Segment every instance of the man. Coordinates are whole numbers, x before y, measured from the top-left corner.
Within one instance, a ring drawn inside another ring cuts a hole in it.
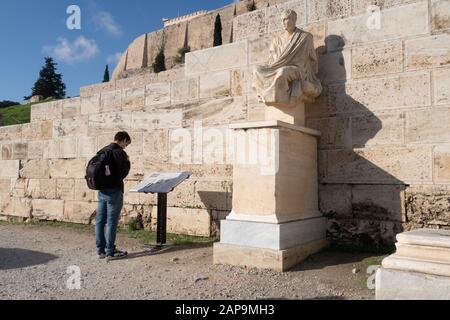
[[[109,161],[106,167],[106,175],[108,179],[108,189],[102,190],[98,192],[98,205],[96,221],[96,239],[97,251],[100,259],[120,257],[126,256],[127,252],[117,250],[115,244],[117,227],[123,204],[124,185],[123,181],[129,173],[130,169],[130,163],[129,158],[124,150],[131,142],[131,138],[127,132],[119,132],[115,135],[114,142],[98,152],[107,152]],[[105,225],[106,227],[106,237],[105,234]]]
[[[286,10],[281,17],[285,32],[274,39],[270,52],[270,58],[267,65],[263,66],[258,66],[255,70],[255,86],[259,100],[269,106],[280,107],[291,107],[295,106],[300,102],[311,102],[322,93],[322,87],[319,80],[316,76],[318,69],[318,61],[314,46],[312,34],[296,28],[297,15],[295,11],[291,10]]]

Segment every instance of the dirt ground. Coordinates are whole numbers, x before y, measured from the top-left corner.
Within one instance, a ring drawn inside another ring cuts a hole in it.
[[[172,299],[203,300],[223,299],[227,300],[256,299],[374,299],[374,291],[367,288],[368,275],[366,271],[369,265],[379,264],[383,256],[368,254],[341,252],[330,250],[312,256],[289,272],[279,273],[268,270],[259,270],[252,268],[212,265],[212,244],[177,246],[156,255],[147,255],[138,240],[132,238],[125,234],[118,234],[118,246],[131,252],[127,259],[108,262],[97,258],[95,249],[93,232],[89,230],[80,230],[64,227],[25,225],[16,225],[1,223],[0,228],[0,299],[23,299],[30,300],[53,299],[143,299],[162,300]],[[70,280],[77,270],[81,272],[80,289],[69,289],[67,284],[78,284]],[[71,265],[78,268],[67,270]]]

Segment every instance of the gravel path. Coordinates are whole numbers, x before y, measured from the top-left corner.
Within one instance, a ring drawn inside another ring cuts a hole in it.
[[[212,245],[175,247],[157,255],[140,255],[142,248],[138,241],[120,233],[118,239],[119,247],[126,249],[133,255],[128,259],[106,262],[95,255],[94,238],[92,231],[61,227],[0,224],[0,299],[184,299],[193,300],[200,299],[374,299],[374,291],[367,289],[366,282],[368,277],[366,270],[368,265],[381,261],[382,256],[376,256],[328,251],[314,255],[288,273],[278,273],[268,270],[217,265],[212,265]],[[71,290],[67,288],[67,282],[70,276],[67,272],[68,266],[78,266],[81,273],[81,290]],[[354,269],[362,270],[356,273]]]

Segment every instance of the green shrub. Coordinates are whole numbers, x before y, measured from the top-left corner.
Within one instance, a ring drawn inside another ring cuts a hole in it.
[[[5,100],[1,101],[0,102],[0,109],[3,108],[9,107],[11,106],[18,105],[21,103]]]
[[[137,218],[132,218],[128,224],[127,227],[129,232],[131,232],[139,230],[143,230],[144,228],[143,224],[141,219]]]
[[[178,54],[175,58],[175,63],[179,63],[180,64],[185,62],[185,55],[191,51],[191,48],[188,46],[184,46],[186,47],[181,48],[178,50]]]
[[[249,12],[254,11],[257,9],[256,5],[254,0],[253,1],[248,3],[247,5],[247,9]]]

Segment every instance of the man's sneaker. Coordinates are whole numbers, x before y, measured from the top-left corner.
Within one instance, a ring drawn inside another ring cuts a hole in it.
[[[105,259],[106,257],[106,253],[99,253],[98,256],[99,259]]]
[[[128,252],[124,251],[121,251],[115,248],[114,251],[113,255],[106,255],[106,259],[107,261],[119,258],[122,258],[128,255]]]

